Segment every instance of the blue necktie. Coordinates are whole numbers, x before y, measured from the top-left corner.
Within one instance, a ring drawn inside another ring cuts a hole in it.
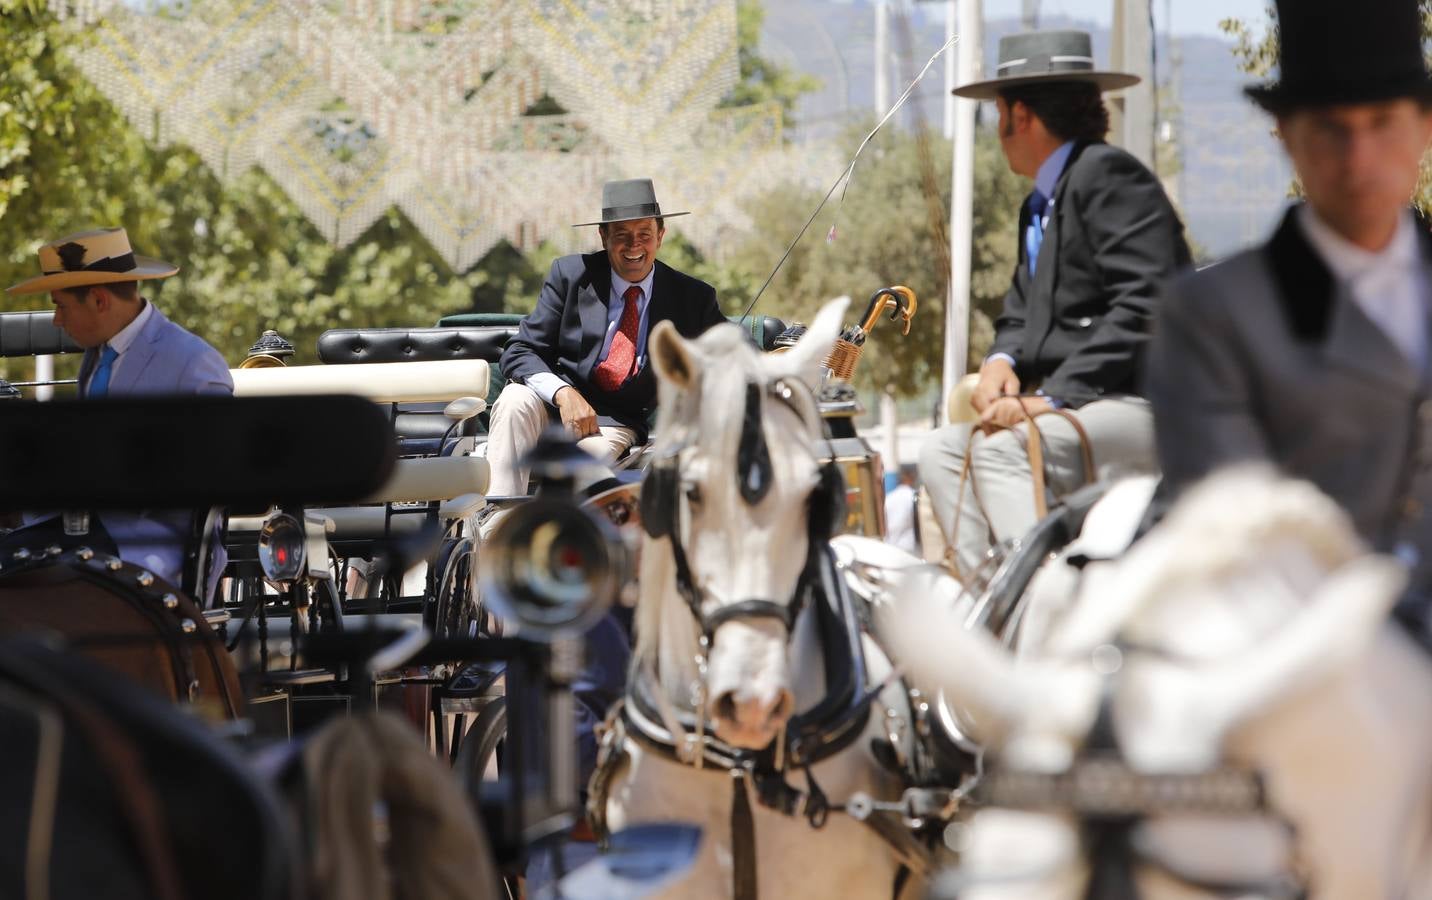
[[[1044,217],[1047,210],[1049,201],[1037,188],[1031,195],[1028,203],[1030,210],[1030,218],[1025,235],[1025,244],[1028,266],[1031,276],[1035,274],[1037,260],[1042,243],[1044,232]]]
[[[101,354],[98,363],[89,383],[86,393],[86,398],[99,398],[107,395],[113,364],[117,358],[117,351],[106,345]]]

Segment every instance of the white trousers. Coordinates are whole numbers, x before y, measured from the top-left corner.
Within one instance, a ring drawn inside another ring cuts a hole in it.
[[[988,547],[1025,534],[1037,523],[1030,466],[1027,451],[1028,429],[1025,425],[992,434],[973,433],[974,423],[962,423],[943,428],[930,435],[922,446],[919,463],[921,478],[930,495],[937,521],[956,551],[961,572],[974,573],[984,561]],[[1157,472],[1151,411],[1148,402],[1136,396],[1092,402],[1074,412],[1088,435],[1098,479],[1105,480]],[[1043,439],[1048,504],[1082,486],[1085,478],[1079,438],[1072,425],[1061,416],[1047,414],[1036,419]],[[961,496],[960,479],[966,454],[972,452],[970,479],[980,498],[978,504],[968,482]],[[953,530],[956,510],[962,507],[957,535]]]
[[[541,434],[555,423],[552,408],[534,391],[524,384],[509,382],[496,401],[491,413],[486,454],[490,471],[488,494],[492,496],[525,495],[528,487],[529,471],[519,463],[536,444]],[[602,426],[599,434],[586,437],[577,444],[581,449],[608,464],[613,463],[634,444],[637,435],[633,429],[622,426]]]

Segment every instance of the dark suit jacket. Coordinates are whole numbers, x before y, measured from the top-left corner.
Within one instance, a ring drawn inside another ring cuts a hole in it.
[[[1028,202],[1022,206],[1018,233],[1019,257],[1012,285],[996,324],[996,337],[990,353],[1005,352],[1016,360],[1016,372],[1024,386],[1041,385],[1045,393],[1076,408],[1107,394],[1139,393],[1144,350],[1161,284],[1191,262],[1181,223],[1156,176],[1127,152],[1103,143],[1077,144],[1054,190],[1054,207],[1044,234],[1033,280],[1029,277],[1024,236],[1029,220]]]
[[[501,356],[500,364],[506,378],[522,382],[540,372],[556,373],[578,390],[599,414],[636,430],[641,440],[645,439],[650,414],[656,404],[656,381],[644,358],[641,370],[616,391],[607,393],[590,382],[606,335],[611,286],[611,268],[606,252],[560,257],[553,264],[534,311],[526,317]],[[660,321],[671,321],[683,336],[693,338],[724,319],[711,286],[657,261],[648,309],[648,335]]]
[[[1432,581],[1432,384],[1338,285],[1290,212],[1269,243],[1177,281],[1161,308],[1150,353],[1148,394],[1153,406],[1159,455],[1169,496],[1222,466],[1243,461],[1266,461],[1288,475],[1310,481],[1349,510],[1358,531],[1378,549],[1388,550],[1405,541],[1420,550],[1421,561],[1413,584],[1426,590]],[[1421,233],[1424,270],[1432,278],[1432,236]]]

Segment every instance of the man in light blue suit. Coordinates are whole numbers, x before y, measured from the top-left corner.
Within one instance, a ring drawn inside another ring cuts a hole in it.
[[[8,288],[10,294],[49,293],[55,308],[54,323],[85,349],[78,380],[81,397],[98,399],[109,396],[214,394],[231,395],[234,387],[225,359],[203,340],[170,321],[139,293],[139,282],[169,277],[179,270],[168,263],[134,254],[123,228],[109,228],[68,235],[39,248],[42,274]],[[145,511],[138,514],[104,513],[85,535],[67,534],[58,515],[27,516],[27,527],[14,533],[6,543],[46,536],[64,547],[86,542],[95,548],[116,547],[119,556],[179,585],[184,551],[192,523],[192,511]],[[218,546],[212,572],[222,571],[224,551]],[[96,440],[96,452],[103,452],[103,440]]]

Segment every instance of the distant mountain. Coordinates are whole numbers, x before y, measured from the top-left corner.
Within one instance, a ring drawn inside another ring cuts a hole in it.
[[[1171,44],[1161,35],[1155,44],[1160,95],[1174,101],[1165,132],[1179,144],[1182,166],[1175,189],[1192,237],[1211,256],[1222,256],[1266,236],[1284,205],[1291,174],[1271,133],[1271,122],[1242,96],[1241,87],[1251,79],[1237,69],[1231,42],[1204,36],[1176,37]],[[829,138],[857,122],[874,117],[874,26],[871,6],[815,0],[780,0],[768,3],[761,52],[822,79],[822,90],[803,98],[796,111],[794,129],[798,139]],[[892,101],[944,40],[944,4],[922,4],[911,14],[908,30],[891,21],[891,52],[904,61],[891,63],[890,96]],[[941,59],[931,69],[900,118],[908,127],[919,114],[937,131],[944,126],[944,65]],[[1040,27],[1073,27],[1091,31],[1098,59],[1108,60],[1110,32],[1090,22],[1045,16]],[[999,37],[1022,29],[1018,19],[1000,19],[985,23],[985,71],[994,70]]]

